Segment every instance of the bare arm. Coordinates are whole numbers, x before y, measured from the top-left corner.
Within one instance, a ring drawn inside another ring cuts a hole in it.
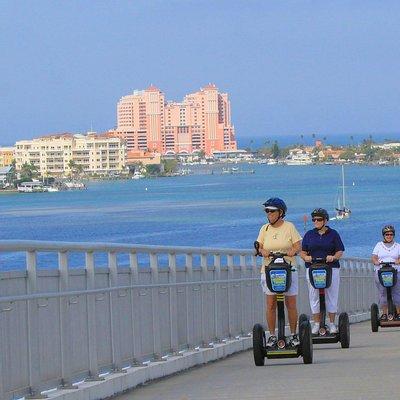
[[[375,265],[379,265],[379,261],[378,256],[373,254],[371,258],[373,264]]]
[[[258,250],[260,254],[264,257],[268,257],[269,255],[269,251],[268,251],[263,248],[263,244],[259,242],[259,248]]]
[[[328,262],[332,262],[338,260],[342,257],[343,253],[343,251],[338,251],[332,256],[333,255],[329,255],[326,257],[326,261]]]
[[[290,249],[286,252],[288,256],[292,257],[299,253],[301,250],[301,240],[299,241],[294,243]]]
[[[312,261],[312,257],[309,255],[308,254],[306,251],[302,250],[300,253],[300,257],[305,261],[307,262],[311,262]]]

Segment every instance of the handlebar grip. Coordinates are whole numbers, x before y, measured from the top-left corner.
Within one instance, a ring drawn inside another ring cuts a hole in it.
[[[270,252],[268,256],[276,259],[277,258],[281,258],[289,255],[286,254],[288,253],[278,252]]]
[[[320,257],[318,258],[312,258],[311,262],[314,263],[322,262],[326,262],[326,259]]]

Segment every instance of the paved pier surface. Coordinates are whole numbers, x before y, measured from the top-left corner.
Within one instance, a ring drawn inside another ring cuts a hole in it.
[[[186,371],[174,376],[155,381],[115,398],[119,400],[226,400],[291,399],[295,400],[304,399],[340,400],[347,399],[400,399],[400,329],[390,328],[380,329],[379,333],[372,333],[368,322],[351,325],[351,349],[341,349],[340,344],[314,345],[314,364],[304,365],[301,358],[281,360],[266,360],[265,367],[254,367],[252,351],[247,351],[213,363]]]

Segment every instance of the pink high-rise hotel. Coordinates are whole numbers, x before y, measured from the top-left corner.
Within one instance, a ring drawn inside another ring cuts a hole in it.
[[[158,88],[151,86],[145,90],[135,91],[130,95],[124,96],[119,100],[117,108],[117,135],[126,138],[127,150],[145,150],[156,151],[163,154],[189,154],[203,149],[208,156],[215,151],[237,150],[237,146],[235,138],[234,128],[231,122],[230,102],[226,93],[219,93],[217,88],[214,84],[210,84],[195,93],[186,95],[182,102],[167,102],[163,93]]]

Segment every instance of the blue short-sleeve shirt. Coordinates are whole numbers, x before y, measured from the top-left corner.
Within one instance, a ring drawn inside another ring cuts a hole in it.
[[[344,251],[345,249],[342,241],[337,231],[328,227],[327,231],[321,235],[318,233],[318,229],[315,228],[306,232],[303,239],[302,244],[302,250],[306,252],[313,258],[325,258],[329,255],[334,255],[338,251]],[[337,260],[332,263],[332,268],[339,268],[340,266],[339,261]],[[308,267],[312,264],[306,262],[306,267]]]

